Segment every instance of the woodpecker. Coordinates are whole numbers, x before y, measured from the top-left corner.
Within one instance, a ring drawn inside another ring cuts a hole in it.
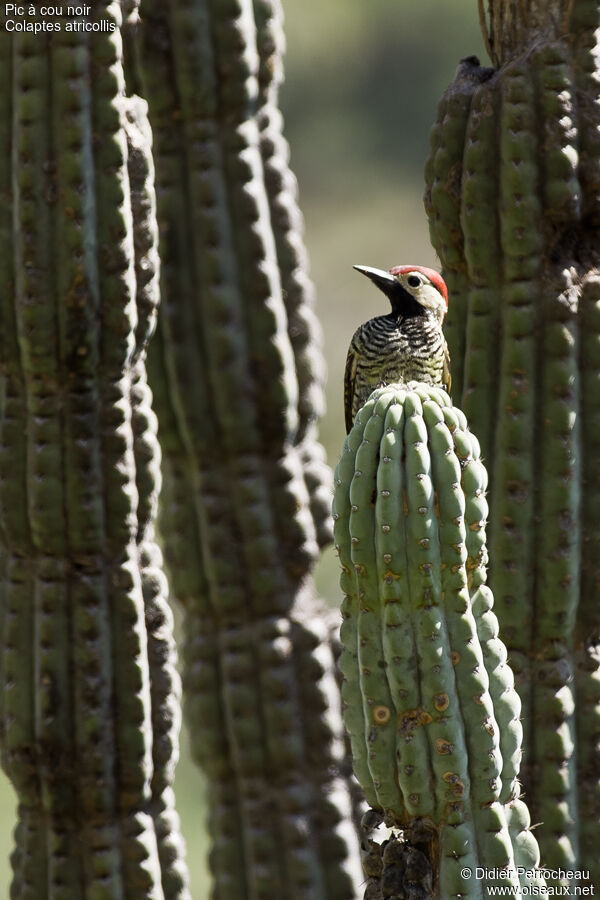
[[[344,384],[344,398],[346,430],[350,431],[357,412],[375,388],[390,383],[416,381],[443,386],[449,393],[451,383],[449,354],[442,330],[442,326],[448,307],[448,297],[446,284],[438,272],[422,266],[404,265],[393,267],[388,272],[371,267],[354,265],[355,269],[365,275],[387,295],[392,308],[390,313],[370,319],[358,328],[352,337],[346,361]]]

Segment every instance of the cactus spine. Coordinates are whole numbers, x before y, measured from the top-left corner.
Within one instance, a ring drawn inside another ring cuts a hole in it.
[[[436,896],[487,896],[487,883],[463,876],[464,867],[536,866],[538,852],[516,779],[521,753],[520,705],[492,609],[491,593],[485,585],[486,472],[479,459],[479,447],[462,414],[442,391],[415,384],[377,389],[359,413],[345,444],[335,477],[334,534],[342,565],[341,583],[345,594],[342,626],[345,722],[351,736],[355,770],[371,806],[382,811],[428,859]],[[509,878],[519,896],[519,883],[514,870]],[[386,879],[386,854],[384,850],[382,879]]]
[[[3,197],[8,198],[13,221],[3,212],[2,384],[0,521],[4,577],[0,605],[1,676],[0,737],[2,764],[20,797],[11,897],[79,898],[86,896],[189,898],[172,788],[178,729],[178,680],[160,556],[153,533],[158,487],[158,448],[144,369],[145,347],[154,322],[158,282],[150,142],[143,101],[125,98],[122,68],[119,3],[102,2],[94,10],[94,17],[114,22],[116,31],[87,37],[64,30],[53,36],[13,35],[13,64],[4,63],[10,91],[4,91],[3,132],[12,152],[2,156]],[[9,37],[0,36],[5,61]]]
[[[312,593],[310,572],[328,530],[324,490],[326,471],[314,429],[321,406],[322,359],[315,347],[315,332],[294,190],[276,108],[281,38],[278,3],[243,0],[228,3],[180,0],[168,5],[146,0],[137,45],[139,70],[154,132],[161,233],[162,297],[157,339],[149,354],[150,381],[155,384],[165,476],[163,533],[175,591],[185,608],[184,692],[195,757],[208,775],[214,892],[220,898],[304,896],[314,898],[351,898],[359,875],[356,834],[343,834],[350,818],[350,791],[339,773],[343,759],[342,718],[326,710],[334,662]]]
[[[463,253],[448,253],[437,232],[436,201],[427,200],[432,239],[444,267],[466,272],[467,309],[461,311],[451,352],[461,357],[465,378],[452,381],[471,423],[480,435],[491,478],[490,580],[523,705],[525,765],[521,776],[534,820],[542,823],[537,832],[544,864],[554,868],[591,870],[592,880],[600,877],[594,837],[600,824],[600,759],[597,748],[600,731],[600,628],[596,612],[598,584],[595,519],[598,503],[597,387],[600,368],[596,258],[600,162],[597,51],[598,5],[584,0],[513,4],[497,0],[489,5],[489,40],[496,69],[483,83],[474,83],[464,141],[455,144],[451,161],[458,186]],[[432,159],[437,159],[440,129],[449,128],[443,100],[432,136]],[[433,190],[432,162],[427,168],[428,199]],[[455,115],[455,129],[463,129],[463,117]]]

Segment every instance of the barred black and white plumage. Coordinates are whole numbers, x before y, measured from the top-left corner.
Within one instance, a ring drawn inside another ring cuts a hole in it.
[[[344,384],[344,397],[346,429],[350,431],[357,412],[375,388],[388,383],[416,381],[441,386],[450,391],[449,354],[441,326],[447,310],[447,288],[441,276],[433,270],[417,266],[397,266],[386,272],[368,267],[354,266],[357,270],[366,275],[385,293],[393,306],[390,313],[372,318],[358,328],[352,338],[347,356]]]

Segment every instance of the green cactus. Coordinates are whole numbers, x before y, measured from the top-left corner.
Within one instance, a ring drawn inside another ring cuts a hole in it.
[[[342,625],[345,723],[351,737],[355,771],[369,803],[405,832],[406,841],[425,853],[435,877],[435,896],[486,896],[486,884],[509,883],[519,890],[517,873],[484,883],[464,876],[464,868],[535,867],[539,857],[517,781],[521,748],[520,706],[485,582],[486,473],[479,456],[479,444],[467,428],[465,418],[444,392],[414,383],[406,387],[394,385],[376,390],[360,412],[346,442],[335,476],[334,535],[342,566],[341,584],[345,594]],[[381,879],[386,880],[386,855],[393,859],[394,844],[384,850]]]
[[[177,752],[179,684],[161,558],[153,535],[159,482],[159,454],[144,365],[146,343],[154,325],[158,280],[150,137],[143,100],[125,97],[121,50],[119,3],[102,2],[94,8],[94,18],[114,23],[115,31],[87,37],[63,30],[53,35],[0,35],[6,79],[2,110],[5,151],[2,155],[3,198],[2,243],[2,354],[0,440],[0,552],[4,563],[0,607],[0,743],[2,764],[17,792],[19,801],[12,898],[190,897],[171,785]]]
[[[289,337],[293,349],[298,387],[298,424],[294,442],[299,445],[317,539],[320,548],[331,543],[331,472],[326,463],[324,450],[317,440],[318,420],[324,413],[324,387],[326,372],[321,346],[321,328],[314,311],[315,291],[308,274],[308,259],[303,240],[303,219],[297,203],[297,183],[289,165],[289,149],[282,131],[283,119],[278,106],[278,93],[283,77],[282,57],[284,48],[283,17],[280,0],[254,0],[260,66],[258,71],[260,104],[256,113],[259,130],[259,145],[263,162],[265,185],[274,235]]]
[[[434,246],[443,245],[448,260],[444,275],[452,301],[445,324],[445,331],[449,344],[454,350],[452,371],[453,393],[456,397],[457,389],[463,382],[465,334],[461,324],[469,301],[468,282],[464,257],[466,252],[465,241],[470,242],[466,236],[461,215],[461,170],[457,162],[459,150],[465,144],[465,131],[471,119],[471,105],[476,88],[489,77],[491,70],[480,68],[474,56],[461,61],[451,90],[447,90],[438,107],[438,119],[431,132],[431,152],[426,165],[426,190],[424,200],[429,219],[431,239]],[[484,113],[487,124],[493,113],[487,108]],[[475,158],[475,167],[482,167],[482,162]],[[479,186],[476,182],[473,189],[476,193]]]
[[[161,234],[162,298],[157,337],[149,353],[150,382],[155,387],[164,476],[162,532],[174,589],[184,608],[184,699],[194,756],[209,778],[209,823],[214,895],[222,898],[305,896],[330,900],[352,897],[359,873],[357,836],[348,826],[352,814],[349,787],[343,775],[344,750],[341,712],[327,707],[334,673],[331,647],[313,591],[310,571],[330,530],[328,471],[316,435],[316,419],[322,408],[323,369],[301,235],[301,224],[277,106],[281,44],[279,3],[247,0],[160,3],[144,0],[137,37],[137,76],[147,97],[154,138]]]
[[[435,183],[429,162],[426,174],[429,185],[426,202],[434,245],[445,268],[465,270],[469,306],[459,305],[456,329],[449,337],[454,362],[459,357],[459,376],[452,381],[473,427],[479,431],[490,474],[490,579],[503,638],[507,645],[523,707],[524,766],[521,774],[545,865],[555,868],[591,870],[592,880],[600,878],[596,844],[600,814],[600,680],[597,559],[598,455],[597,430],[599,351],[596,258],[600,160],[597,52],[598,4],[584,0],[513,4],[496,0],[489,5],[488,41],[497,70],[474,89],[466,129],[463,114],[455,113],[454,129],[465,133],[465,141],[455,143],[449,166],[455,167],[465,254],[448,253],[437,231],[436,209],[430,198]],[[432,161],[437,158],[440,128],[450,128],[445,111],[432,131]]]

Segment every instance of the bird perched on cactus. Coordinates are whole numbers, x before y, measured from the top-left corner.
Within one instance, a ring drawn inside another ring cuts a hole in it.
[[[451,383],[449,355],[442,328],[448,305],[447,287],[441,275],[430,268],[412,265],[392,267],[389,272],[366,266],[353,266],[356,270],[365,275],[387,295],[392,308],[390,313],[372,318],[360,326],[353,335],[347,357],[344,382],[345,428],[350,431],[357,412],[375,388],[391,383],[415,381],[441,386],[449,392]]]

